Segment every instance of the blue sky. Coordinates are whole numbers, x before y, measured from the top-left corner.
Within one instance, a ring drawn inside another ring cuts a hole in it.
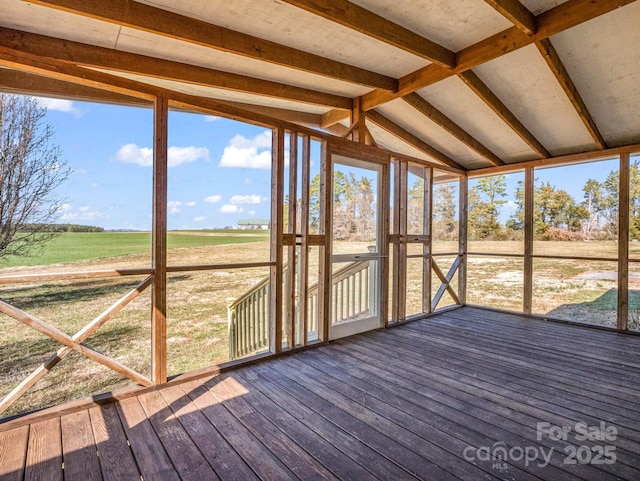
[[[55,141],[60,145],[64,158],[73,172],[67,182],[60,187],[59,195],[66,200],[59,222],[95,225],[110,229],[151,230],[152,151],[153,114],[151,109],[137,108],[42,98],[39,102],[48,109],[46,118],[56,131]],[[182,112],[171,112],[169,119],[169,164],[168,219],[169,229],[206,229],[237,225],[239,219],[268,219],[270,215],[270,196],[271,132],[266,129],[222,118]],[[582,187],[589,178],[604,180],[609,172],[619,167],[615,160],[536,170],[536,179],[542,183],[547,181],[571,194],[578,203],[583,199]],[[505,222],[515,211],[514,197],[517,181],[524,178],[523,173],[507,174],[508,202],[502,209],[501,218]],[[312,158],[312,175],[318,167]],[[312,157],[318,155],[312,148]],[[471,179],[470,188],[476,183]]]
[[[59,189],[58,195],[66,200],[59,222],[95,225],[110,229],[150,230],[151,225],[152,145],[153,114],[151,109],[136,108],[60,100],[40,99],[41,104],[47,107],[46,120],[56,129],[55,141],[62,148],[62,156],[72,170],[71,176]],[[271,132],[263,128],[211,116],[171,111],[169,119],[169,158],[168,221],[169,229],[199,229],[235,226],[240,218],[270,218],[270,196]]]

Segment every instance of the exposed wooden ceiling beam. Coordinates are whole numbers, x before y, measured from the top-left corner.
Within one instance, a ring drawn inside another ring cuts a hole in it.
[[[595,122],[575,85],[555,49],[549,39],[544,39],[536,42],[536,46],[544,58],[583,122],[597,146],[601,149],[608,148]]]
[[[16,70],[3,68],[0,72],[0,90],[23,95],[25,94],[37,96],[51,96],[60,99],[82,101],[92,101],[123,105],[131,105],[151,107],[153,103],[130,96],[123,95],[96,88],[71,83],[64,81],[23,72]]]
[[[282,0],[285,2],[364,34],[445,67],[450,68],[454,67],[456,63],[456,57],[454,52],[416,33],[390,21],[358,5],[345,0]]]
[[[66,63],[61,61],[42,57],[10,48],[0,46],[0,65],[5,67],[72,83],[105,90],[119,94],[152,101],[163,93],[162,89],[130,80]]]
[[[405,142],[419,150],[430,157],[443,164],[463,171],[468,170],[446,155],[392,121],[378,112],[374,110],[367,112],[367,119],[386,131]]]
[[[473,150],[495,166],[499,166],[505,164],[501,159],[449,118],[422,97],[415,93],[403,97],[403,100],[452,135],[466,146]]]
[[[520,171],[527,167],[539,168],[564,165],[584,163],[594,161],[609,159],[624,154],[634,154],[640,151],[640,143],[634,143],[617,147],[609,148],[602,150],[596,150],[579,152],[543,159],[533,160],[514,163],[499,167],[488,167],[471,171],[473,177]]]
[[[322,114],[311,113],[273,107],[263,106],[223,100],[216,100],[217,103],[259,114],[271,117],[275,119],[298,124],[315,127],[320,127],[322,119]]]
[[[48,96],[62,99],[80,101],[91,101],[121,105],[148,107],[152,107],[153,103],[133,97],[119,94],[100,89],[72,83],[16,70],[3,68],[0,72],[0,91],[4,91],[23,95]],[[285,109],[248,104],[237,102],[217,100],[219,104],[256,113],[292,123],[316,127],[320,126],[322,119],[322,115]]]
[[[250,58],[349,82],[389,91],[395,91],[397,87],[396,79],[374,72],[306,52],[297,49],[214,25],[209,23],[131,0],[111,0],[107,2],[79,0],[34,0],[29,2],[53,8],[83,16],[104,21],[218,50],[232,53]]]
[[[424,68],[400,78],[398,82],[398,91],[394,93],[377,89],[363,95],[363,109],[368,110],[450,77],[461,73],[513,51],[554,35],[623,6],[635,2],[636,0],[569,0],[541,14],[536,17],[537,30],[535,35],[531,36],[525,34],[516,27],[513,27],[481,41],[462,50],[457,53],[457,66],[453,69],[448,69],[435,64],[431,64]]]
[[[353,99],[308,89],[187,64],[64,40],[0,27],[0,46],[23,51],[43,57],[55,58],[73,64],[94,67],[176,81],[180,81],[198,85],[261,95],[293,101],[336,108],[352,110]]]
[[[544,158],[550,157],[551,155],[534,136],[517,118],[473,71],[469,70],[459,75],[464,82],[468,86],[508,125],[538,154]]]
[[[486,0],[484,1],[513,23],[520,30],[527,35],[533,35],[536,31],[536,17],[523,5],[517,0]]]

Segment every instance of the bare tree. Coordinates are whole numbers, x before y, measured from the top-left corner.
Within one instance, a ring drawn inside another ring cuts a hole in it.
[[[68,178],[70,171],[61,157],[60,148],[52,142],[54,133],[52,128],[45,120],[46,108],[41,107],[36,99],[30,97],[4,94],[0,94],[0,258],[10,255],[17,256],[28,255],[56,235],[49,226],[57,220],[63,200],[54,196],[55,189]]]

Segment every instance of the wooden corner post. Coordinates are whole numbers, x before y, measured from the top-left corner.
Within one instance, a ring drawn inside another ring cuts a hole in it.
[[[460,265],[458,269],[458,297],[461,305],[466,305],[467,277],[467,263],[468,241],[468,176],[465,174],[460,177],[459,198],[459,247]]]
[[[533,249],[534,227],[534,171],[533,167],[525,167],[524,204],[524,265],[523,310],[524,314],[531,314],[533,307]]]
[[[275,263],[270,269],[270,338],[269,343],[271,352],[278,353],[282,351],[283,323],[283,302],[287,302],[283,297],[283,217],[284,194],[284,166],[285,144],[285,131],[279,127],[273,130],[272,139],[272,195],[271,222],[271,251],[270,255],[271,261]]]
[[[152,380],[154,384],[165,383],[167,378],[166,327],[167,299],[166,293],[167,275],[167,165],[168,137],[168,99],[163,97],[157,97],[154,104],[154,137],[153,160],[153,197],[152,230],[152,259],[153,277],[151,334],[152,338],[152,360],[151,364]]]
[[[628,318],[629,304],[628,294],[629,264],[628,260],[629,256],[629,218],[630,208],[629,204],[630,200],[630,153],[620,154],[619,181],[619,206],[618,211],[619,215],[618,224],[618,288],[617,313],[617,328],[623,330],[628,330]]]

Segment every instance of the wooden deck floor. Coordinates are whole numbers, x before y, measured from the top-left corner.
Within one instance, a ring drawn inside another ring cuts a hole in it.
[[[11,429],[0,426],[0,480],[8,480],[168,480],[292,480],[299,479],[400,480],[409,479],[452,480],[639,480],[640,472],[640,337],[534,320],[472,308],[463,308],[385,331],[367,333],[312,350],[250,366],[216,377],[185,383],[102,406],[82,410]],[[582,439],[581,432],[588,425],[596,436],[607,431],[609,439]],[[562,427],[571,431],[561,440]],[[504,452],[501,459],[486,459]]]

